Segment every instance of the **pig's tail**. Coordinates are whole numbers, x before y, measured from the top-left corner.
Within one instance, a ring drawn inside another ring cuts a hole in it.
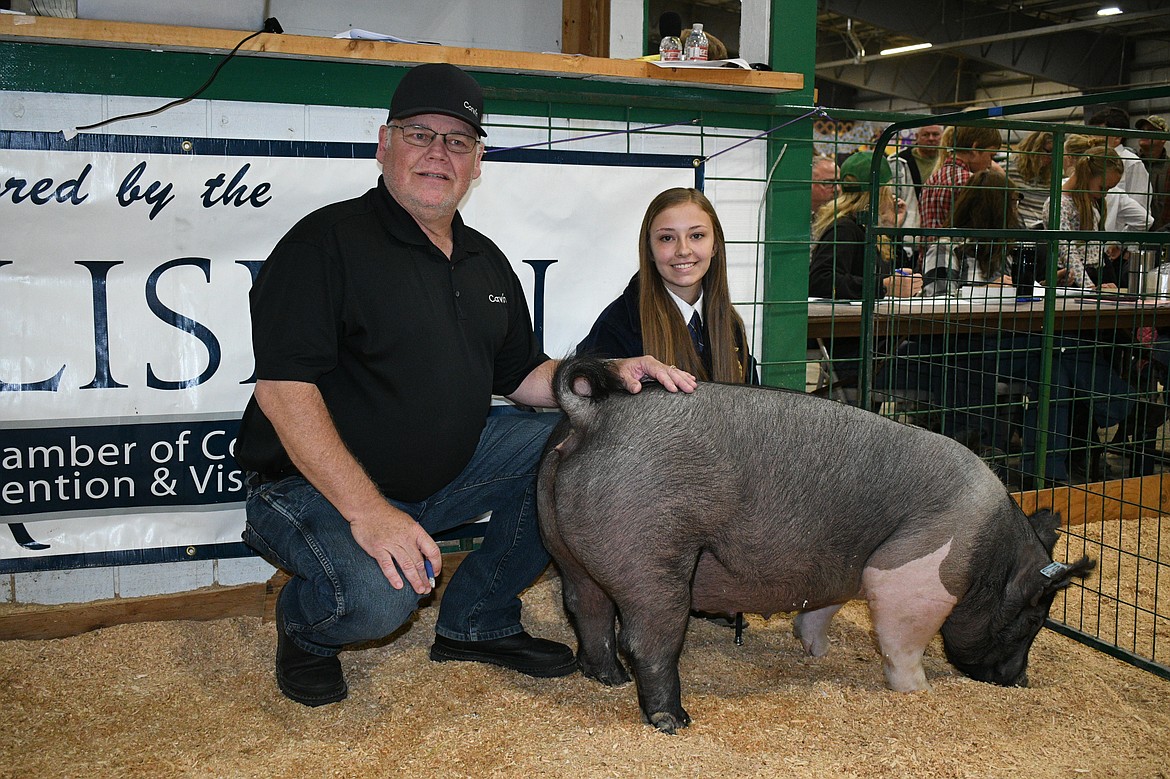
[[[581,421],[588,421],[584,418],[590,416],[592,408],[615,392],[624,390],[624,386],[618,376],[610,369],[609,361],[590,357],[572,357],[561,362],[554,376],[553,387],[558,403],[574,423]]]

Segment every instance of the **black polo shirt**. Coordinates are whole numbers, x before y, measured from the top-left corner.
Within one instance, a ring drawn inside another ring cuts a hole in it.
[[[502,252],[487,237],[464,225],[458,213],[453,220],[454,249],[449,262],[380,182],[360,198],[329,205],[305,217],[278,243],[259,273],[251,293],[252,334],[257,379],[309,382],[318,385],[343,441],[387,496],[406,501],[422,500],[450,482],[472,458],[493,394],[510,395],[533,369],[548,358],[537,347],[522,286]],[[277,474],[291,463],[273,429],[252,398],[245,411],[235,454],[244,469]]]

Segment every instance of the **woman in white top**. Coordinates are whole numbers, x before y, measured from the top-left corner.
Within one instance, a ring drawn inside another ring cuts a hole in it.
[[[1153,226],[1153,218],[1142,204],[1144,199],[1140,200],[1124,191],[1126,179],[1124,174],[1121,184],[1109,190],[1104,199],[1106,216],[1104,228],[1106,232],[1146,232]],[[1121,240],[1115,237],[1105,243],[1103,262],[1100,268],[1090,265],[1088,269],[1089,274],[1098,285],[1123,279],[1123,268],[1126,251],[1136,251],[1137,246],[1123,246]],[[1077,155],[1084,155],[1091,147],[1101,145],[1099,137],[1083,135],[1071,135],[1066,138],[1065,145],[1066,162],[1071,163]],[[1128,169],[1125,157],[1120,151],[1126,147],[1116,145],[1115,149]]]

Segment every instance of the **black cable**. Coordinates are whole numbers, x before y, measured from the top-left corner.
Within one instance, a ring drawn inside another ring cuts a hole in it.
[[[276,18],[270,18],[265,21],[263,29],[244,37],[218,64],[204,84],[188,96],[171,101],[156,109],[136,113],[126,114],[74,128],[75,132],[93,129],[123,120],[146,117],[158,114],[176,106],[184,104],[196,98],[206,90],[214,81],[221,70],[246,42],[257,36],[266,32],[279,33],[284,32]]]

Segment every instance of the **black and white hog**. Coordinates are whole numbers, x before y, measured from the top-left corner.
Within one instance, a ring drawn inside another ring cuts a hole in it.
[[[1058,589],[1094,567],[1087,557],[1069,565],[1051,560],[1060,517],[1045,510],[1026,518],[996,476],[971,451],[945,437],[799,392],[702,382],[693,394],[669,393],[652,384],[631,396],[600,360],[571,359],[561,365],[554,380],[555,393],[568,418],[553,433],[541,464],[538,487],[541,532],[562,574],[565,607],[578,634],[578,663],[585,675],[612,686],[630,681],[617,655],[614,618],[620,614],[620,647],[632,667],[644,720],[668,733],[691,722],[682,705],[678,664],[690,611],[759,613],[796,612],[794,632],[811,655],[826,653],[829,620],[845,601],[867,599],[888,686],[899,691],[928,689],[921,656],[935,634],[941,632],[948,661],[971,678],[1007,686],[1026,686],[1027,656]]]

